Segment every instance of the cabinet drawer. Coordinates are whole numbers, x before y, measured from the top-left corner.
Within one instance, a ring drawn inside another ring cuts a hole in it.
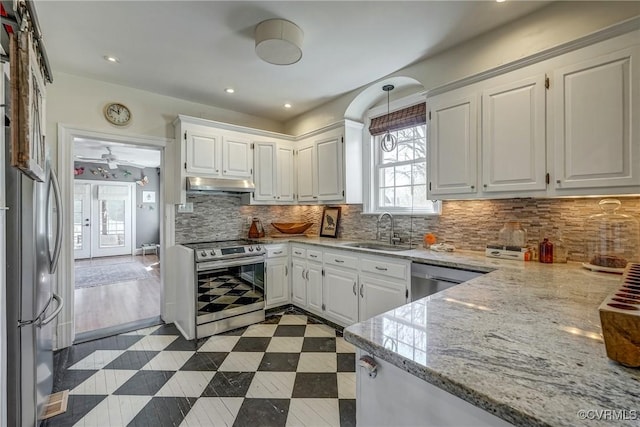
[[[288,245],[284,244],[280,244],[282,245],[270,245],[266,247],[267,253],[267,258],[285,257],[288,256]]]
[[[317,262],[322,262],[323,258],[322,251],[316,250],[308,249],[306,258],[309,260]]]
[[[357,269],[358,265],[358,258],[354,256],[351,256],[340,253],[334,252],[325,252],[324,257],[324,263],[345,268]]]
[[[292,254],[293,257],[304,258],[306,258],[307,252],[307,250],[298,246],[292,246],[291,250]]]
[[[408,265],[403,263],[392,262],[385,260],[374,258],[363,258],[361,262],[361,270],[364,272],[387,276],[405,280],[408,278]]]

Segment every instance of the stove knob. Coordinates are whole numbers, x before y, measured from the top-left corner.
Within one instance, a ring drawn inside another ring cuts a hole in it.
[[[215,256],[215,251],[213,250],[210,251],[211,256]]]
[[[253,252],[254,250],[255,249],[251,246],[249,247],[248,248],[249,252]]]
[[[205,257],[207,255],[206,251],[203,250],[201,253],[201,256]]]
[[[258,245],[257,247],[256,245],[256,251],[260,251],[261,249],[262,248]]]

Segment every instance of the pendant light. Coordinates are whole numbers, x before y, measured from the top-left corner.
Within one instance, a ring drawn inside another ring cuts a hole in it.
[[[387,84],[382,87],[383,91],[387,92],[387,114],[386,118],[387,124],[387,129],[380,141],[381,149],[386,152],[391,152],[396,148],[397,144],[397,138],[391,134],[388,128],[389,116],[390,95],[390,91],[394,89],[394,85]]]

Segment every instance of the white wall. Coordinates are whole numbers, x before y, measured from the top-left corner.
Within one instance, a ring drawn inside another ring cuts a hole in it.
[[[172,121],[180,114],[203,118],[279,132],[283,130],[282,123],[212,106],[208,106],[127,87],[54,71],[54,83],[47,87],[47,136],[54,160],[57,146],[57,124],[61,123],[72,126],[101,132],[124,135],[140,135],[170,138],[174,137]],[[119,102],[128,106],[132,112],[132,123],[125,127],[113,126],[105,120],[103,113],[104,105],[109,102]]]
[[[589,2],[559,1],[518,20],[415,64],[402,69],[388,76],[404,76],[411,77],[422,83],[426,90],[502,65],[578,38],[640,14],[640,1],[620,2],[603,1]],[[364,88],[355,90],[285,123],[285,133],[298,135],[337,121],[343,118],[347,108]]]

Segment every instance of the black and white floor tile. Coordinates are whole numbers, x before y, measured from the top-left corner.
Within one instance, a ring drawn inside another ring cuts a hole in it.
[[[194,342],[184,340],[173,325],[159,326],[73,346],[64,353],[63,368],[54,385],[54,391],[71,389],[67,412],[46,421],[42,427],[73,426],[154,426],[355,426],[355,349],[334,329],[302,314],[286,313],[269,317],[262,323]]]

